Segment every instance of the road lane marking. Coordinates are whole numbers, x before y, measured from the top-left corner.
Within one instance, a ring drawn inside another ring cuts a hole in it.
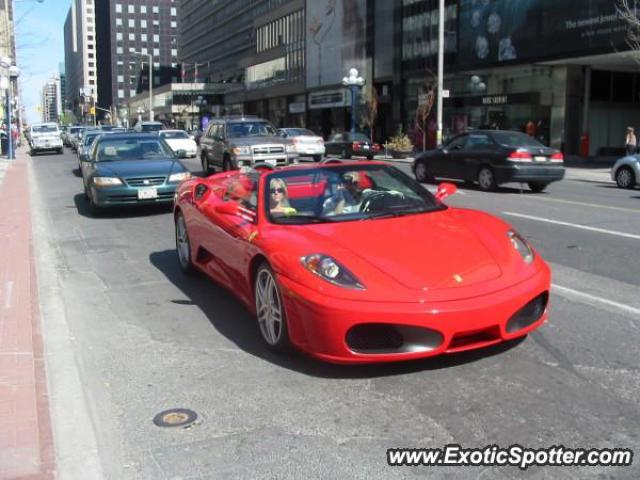
[[[521,214],[513,212],[501,212],[505,215],[536,221],[580,229],[600,233],[628,238],[638,240],[640,240],[640,235],[633,234],[617,231],[577,224],[528,215]]]
[[[555,284],[552,284],[552,291],[556,292],[561,295],[569,298],[587,300],[587,303],[607,305],[608,306],[624,312],[627,314],[631,314],[640,318],[640,309],[607,299],[586,293],[566,287]]]
[[[5,284],[5,292],[4,305],[4,309],[10,309],[12,305],[12,295],[14,283],[13,281],[7,281]]]
[[[586,206],[594,208],[606,209],[640,214],[640,209],[602,205],[585,202],[574,201],[561,199],[540,197],[541,196],[536,196],[534,201],[543,201],[554,202],[572,205],[582,206]]]

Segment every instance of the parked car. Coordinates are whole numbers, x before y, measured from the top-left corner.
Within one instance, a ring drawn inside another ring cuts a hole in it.
[[[354,156],[361,156],[371,160],[378,154],[381,149],[380,145],[372,142],[365,134],[361,133],[342,132],[335,134],[325,143],[326,155],[332,154],[337,155],[344,159],[348,159]]]
[[[279,134],[284,138],[286,138],[292,141],[296,152],[299,157],[311,157],[316,162],[321,161],[326,152],[324,139],[310,130],[302,128],[283,128],[278,130]]]
[[[447,207],[441,200],[456,190],[454,184],[442,184],[435,195],[401,171],[383,162],[354,162],[292,167],[249,169],[202,178],[193,178],[179,186],[174,210],[177,263],[184,272],[200,270],[234,294],[256,315],[261,335],[268,346],[278,351],[292,346],[325,361],[341,363],[390,362],[470,350],[521,337],[541,326],[546,319],[550,287],[550,269],[536,251],[507,222],[480,211]]]
[[[35,123],[30,126],[29,133],[30,154],[32,155],[44,151],[55,151],[59,154],[63,154],[63,145],[57,123]]]
[[[414,160],[413,170],[417,180],[421,182],[429,181],[435,178],[444,178],[460,180],[471,183],[477,182],[482,191],[493,191],[501,184],[512,182],[526,183],[533,192],[541,192],[552,182],[562,180],[565,174],[563,154],[558,150],[545,146],[535,139],[521,132],[493,130],[476,130],[471,132],[457,135],[439,148],[422,153]]]
[[[228,117],[214,118],[210,123],[205,134],[200,139],[202,169],[208,174],[214,172],[217,167],[224,171],[236,169],[245,166],[251,166],[257,163],[265,163],[275,166],[284,166],[293,163],[298,157],[292,142],[279,136],[275,127],[267,121],[254,116],[232,116]]]
[[[187,152],[187,157],[191,158],[196,157],[198,147],[195,141],[189,137],[189,135],[183,130],[159,130],[159,136],[165,140],[174,151],[183,150]]]
[[[172,203],[178,184],[190,177],[190,173],[179,159],[187,155],[184,151],[173,152],[166,142],[155,134],[124,133],[120,134],[100,135],[93,144],[88,155],[82,157],[81,168],[85,195],[88,200],[92,214],[98,214],[103,208],[127,205],[137,205],[165,203]]]
[[[636,188],[634,187],[640,184],[640,156],[636,154],[637,155],[630,155],[619,159],[614,165],[611,171],[611,177],[616,183],[619,188],[630,189]]]
[[[82,133],[82,131],[89,127],[81,126],[74,126],[69,129],[69,132],[67,136],[68,140],[69,147],[75,152],[77,152],[78,147]]]
[[[147,133],[158,132],[164,129],[164,125],[160,122],[142,121],[135,124],[133,131],[140,133]]]
[[[82,159],[88,157],[91,147],[93,143],[98,137],[102,135],[111,134],[111,132],[104,131],[100,130],[84,130],[82,138],[82,144],[79,145],[77,153],[78,153],[78,163],[79,171],[81,171],[82,165]]]

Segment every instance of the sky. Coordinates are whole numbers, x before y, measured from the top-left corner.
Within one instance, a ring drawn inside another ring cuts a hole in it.
[[[42,4],[35,0],[14,0],[16,29],[17,59],[17,64],[20,69],[20,78],[21,100],[26,108],[26,121],[30,123],[41,120],[41,113],[36,110],[41,102],[41,95],[42,89],[48,79],[59,73],[59,64],[64,61],[64,24],[70,5],[70,0],[43,0]]]

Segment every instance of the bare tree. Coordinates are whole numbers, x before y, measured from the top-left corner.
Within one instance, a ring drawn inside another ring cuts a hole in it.
[[[427,70],[427,74],[423,83],[421,86],[418,101],[418,106],[416,110],[415,123],[416,128],[422,133],[422,145],[423,151],[426,150],[426,145],[428,125],[428,119],[431,113],[436,97],[437,78],[436,77],[431,70]]]
[[[370,138],[373,143],[374,139],[374,128],[378,115],[378,93],[375,87],[372,87],[369,95],[365,99],[365,108],[362,117],[363,122],[370,130]]]
[[[628,46],[635,52],[640,52],[640,17],[639,19],[640,9],[637,0],[616,0],[616,9],[622,21],[627,27],[626,38]],[[640,61],[640,58],[635,60]]]

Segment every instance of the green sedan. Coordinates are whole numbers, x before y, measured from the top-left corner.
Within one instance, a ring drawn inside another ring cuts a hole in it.
[[[85,196],[87,197],[92,215],[96,215],[105,208],[129,205],[146,205],[172,202],[177,186],[183,181],[190,178],[191,174],[179,159],[186,157],[186,152],[178,150],[175,154],[164,140],[152,134],[125,133],[99,137],[93,144],[89,152],[80,157]]]

